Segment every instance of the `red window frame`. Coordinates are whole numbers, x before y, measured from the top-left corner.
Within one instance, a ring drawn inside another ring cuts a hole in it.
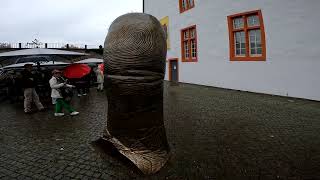
[[[197,39],[197,34],[196,25],[192,25],[194,26],[190,26],[181,30],[181,50],[182,62],[197,62],[198,60],[198,56]],[[191,43],[192,39],[195,43],[195,48],[196,56],[194,57],[192,57],[192,50]],[[190,57],[186,57],[185,51],[184,42],[187,42],[189,49],[188,48],[189,56]],[[187,39],[185,39],[184,34],[187,30],[189,34],[189,35]],[[190,35],[191,30],[194,30],[195,33],[193,38],[191,38],[191,33]]]
[[[185,4],[186,8],[184,10],[182,4],[183,4],[183,0],[179,0],[179,5],[180,13],[182,13],[188,10],[193,8],[195,5],[195,4],[194,0],[192,0],[192,5],[190,5],[189,0],[186,0],[186,6]]]
[[[251,11],[237,14],[231,15],[227,17],[228,21],[229,33],[229,41],[230,57],[230,61],[266,61],[266,49],[265,32],[262,14],[261,10],[254,10],[256,11]],[[260,29],[261,33],[261,41],[262,53],[260,56],[254,55],[256,56],[252,56],[250,55],[249,36],[249,32],[250,30],[254,30],[256,29]],[[245,56],[236,56],[235,51],[235,45],[234,32],[244,31],[245,33],[245,47],[246,49]],[[248,16],[252,16],[253,15],[257,15],[259,19],[260,23],[260,25],[251,27],[248,27],[247,20]],[[244,24],[244,28],[234,29],[233,23],[233,19],[235,19],[236,18],[243,18]]]

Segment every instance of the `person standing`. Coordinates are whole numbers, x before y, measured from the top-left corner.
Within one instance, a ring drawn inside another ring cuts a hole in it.
[[[88,95],[87,94],[87,92],[85,86],[86,86],[85,84],[86,82],[82,79],[84,78],[71,78],[70,80],[71,84],[75,86],[77,92],[77,96],[79,97]]]
[[[32,102],[34,103],[39,111],[43,111],[44,110],[44,106],[42,104],[39,99],[39,97],[35,89],[36,84],[34,75],[32,73],[32,64],[25,64],[24,67],[24,69],[22,73],[22,79],[24,91],[24,112],[27,113],[32,113]]]
[[[17,95],[18,97],[17,93],[16,88],[17,90],[16,80],[14,79],[16,79],[14,70],[12,70],[8,72],[7,83],[8,91],[8,95],[10,102],[11,103],[15,103],[13,102],[17,101]]]
[[[95,69],[96,76],[97,78],[97,82],[98,86],[97,87],[97,91],[103,91],[104,77],[104,75],[100,68],[97,66]]]
[[[84,82],[83,86],[84,88],[84,94],[82,95],[87,96],[85,95],[89,94],[91,85],[91,77],[93,72],[91,70],[90,73],[86,75],[82,78]]]
[[[56,105],[55,106],[55,111],[54,116],[60,117],[58,116],[64,116],[64,113],[62,112],[62,108],[66,109],[70,114],[72,116],[80,114],[72,108],[69,103],[65,101],[64,97],[63,97],[61,92],[62,88],[67,87],[71,88],[75,86],[73,86],[68,84],[64,81],[65,82],[61,82],[60,79],[63,77],[61,77],[61,71],[60,71],[56,69],[52,71],[53,76],[52,77],[49,81],[50,86],[52,90],[51,91],[52,104]]]

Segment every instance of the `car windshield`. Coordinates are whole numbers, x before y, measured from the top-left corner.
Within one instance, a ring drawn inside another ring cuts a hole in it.
[[[39,62],[48,62],[49,60],[47,58],[43,57],[23,57],[25,58],[20,58],[17,62],[17,63],[21,63],[34,62],[34,63]]]

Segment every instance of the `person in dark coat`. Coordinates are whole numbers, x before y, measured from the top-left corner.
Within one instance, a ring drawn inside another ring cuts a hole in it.
[[[7,82],[8,92],[8,97],[10,101],[10,103],[14,103],[18,99],[18,95],[16,79],[14,70],[12,70],[8,72]]]
[[[89,93],[90,83],[91,83],[90,79],[90,75],[91,74],[87,75],[81,78],[76,78],[70,79],[71,84],[75,86],[77,91],[77,95],[78,97],[85,96]]]
[[[35,89],[36,86],[34,74],[33,76],[32,71],[32,64],[25,64],[24,67],[25,68],[23,72],[22,73],[22,79],[24,91],[24,112],[27,113],[31,113],[32,111],[32,101],[36,106],[39,111],[40,111],[44,110],[44,106],[42,104],[39,99],[39,97]]]

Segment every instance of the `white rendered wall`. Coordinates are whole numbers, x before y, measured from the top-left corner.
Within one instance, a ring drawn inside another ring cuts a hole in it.
[[[178,0],[145,0],[145,12],[153,15],[159,19],[169,15],[169,32],[171,49],[167,52],[167,59],[174,58],[179,58],[179,81],[184,82],[225,88],[270,94],[303,98],[316,100],[320,100],[320,33],[318,32],[320,28],[320,14],[318,11],[320,4],[320,0],[310,0],[306,1],[296,0],[243,0],[239,1],[229,0],[195,0],[195,7],[185,12],[180,14]],[[265,27],[267,58],[265,62],[231,62],[229,59],[229,38],[228,31],[227,16],[257,9],[261,9]],[[180,30],[194,24],[197,26],[198,54],[198,62],[181,62],[181,47]]]

